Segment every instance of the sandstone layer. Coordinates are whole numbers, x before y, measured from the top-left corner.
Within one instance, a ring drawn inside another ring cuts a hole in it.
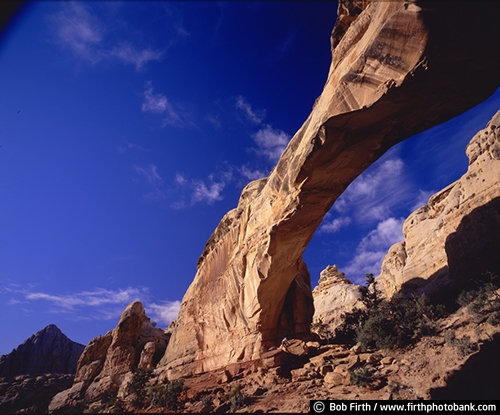
[[[343,272],[339,272],[337,265],[333,265],[326,268],[321,272],[317,287],[315,287],[312,293],[314,301],[315,312],[313,318],[313,322],[327,325],[332,332],[342,323],[341,314],[353,311],[354,307],[363,308],[363,303],[361,302],[362,294],[359,286],[351,283],[345,276]]]
[[[499,87],[500,49],[497,33],[500,9],[493,3],[439,2],[390,2],[340,1],[338,22],[332,33],[332,61],[325,86],[310,115],[291,141],[268,178],[250,183],[243,191],[237,207],[225,215],[209,240],[199,260],[197,273],[182,302],[178,319],[165,355],[160,364],[170,378],[221,367],[228,363],[256,359],[266,348],[278,344],[283,337],[307,337],[314,312],[309,273],[301,256],[324,216],[334,202],[352,181],[394,144],[447,120],[483,101]]]
[[[393,245],[384,260],[378,280],[380,286],[388,297],[401,289],[414,292],[423,291],[433,295],[443,294],[454,286],[458,288],[466,284],[471,279],[483,278],[490,273],[500,275],[500,112],[499,110],[484,129],[477,133],[471,140],[466,149],[469,165],[466,173],[458,180],[429,198],[428,204],[413,212],[406,220],[403,226],[404,242]]]
[[[78,362],[78,366],[73,384],[70,388],[56,395],[49,406],[49,412],[64,412],[70,410],[76,410],[83,400],[94,401],[101,399],[105,393],[122,391],[131,378],[133,372],[138,369],[147,370],[153,369],[165,351],[169,336],[158,328],[154,328],[146,314],[143,305],[137,301],[130,304],[122,314],[116,328],[101,336],[93,339],[84,350]]]
[[[0,356],[0,376],[16,376],[25,374],[34,375],[38,375],[51,373],[68,374],[75,374],[78,360],[85,347],[85,346],[72,341],[66,336],[61,331],[57,326],[52,324],[39,331],[26,340],[9,354]]]

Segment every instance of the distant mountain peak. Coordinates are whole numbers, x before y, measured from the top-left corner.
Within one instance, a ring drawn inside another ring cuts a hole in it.
[[[6,355],[0,356],[0,376],[14,376],[25,374],[62,373],[75,374],[78,360],[85,347],[85,346],[70,340],[54,323],[49,325],[32,335],[10,353]]]

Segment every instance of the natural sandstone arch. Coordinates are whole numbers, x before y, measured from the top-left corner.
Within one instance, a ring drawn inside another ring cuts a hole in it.
[[[257,358],[265,347],[277,344],[283,335],[303,337],[308,335],[313,309],[309,273],[301,256],[327,211],[350,183],[394,144],[456,116],[487,98],[500,84],[500,48],[495,35],[500,10],[494,3],[441,3],[348,1],[339,5],[339,17],[332,35],[332,63],[324,89],[307,120],[293,138],[269,177],[249,184],[243,191],[237,207],[226,214],[209,240],[199,261],[197,273],[183,300],[176,326],[164,357],[160,363],[172,377],[213,369],[229,363]]]

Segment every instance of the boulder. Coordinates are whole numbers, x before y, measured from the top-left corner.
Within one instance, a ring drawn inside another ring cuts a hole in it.
[[[283,350],[293,355],[298,356],[306,356],[308,353],[308,348],[305,342],[299,339],[293,339],[287,341],[286,345],[283,346]]]
[[[324,383],[329,385],[330,386],[334,386],[343,385],[345,381],[345,376],[339,373],[333,372],[328,372],[324,377]]]

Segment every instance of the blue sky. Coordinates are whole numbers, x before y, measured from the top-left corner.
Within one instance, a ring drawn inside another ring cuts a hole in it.
[[[251,180],[268,175],[290,138],[306,119],[326,79],[330,61],[329,37],[335,21],[336,5],[332,3],[184,2],[39,2],[28,5],[0,42],[0,355],[9,352],[31,334],[54,322],[73,340],[84,343],[114,327],[126,304],[140,298],[149,316],[164,328],[176,315],[181,298],[195,275],[197,258],[222,216],[236,205],[241,189]],[[350,186],[328,214],[304,255],[315,286],[321,270],[334,262],[354,281],[363,282],[365,272],[377,273],[383,255],[391,244],[401,239],[401,223],[413,208],[423,205],[432,193],[457,179],[467,168],[464,146],[500,106],[500,92],[463,116],[394,147]]]

